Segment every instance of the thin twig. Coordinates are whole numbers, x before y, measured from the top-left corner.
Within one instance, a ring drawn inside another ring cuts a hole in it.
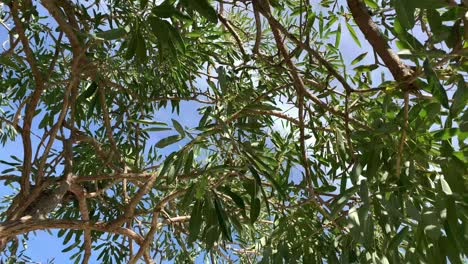
[[[255,4],[253,5],[254,19],[255,17],[256,34],[255,43],[253,49],[253,54],[258,54],[260,45],[261,44],[262,34],[262,27],[260,15]]]
[[[246,57],[247,55],[243,46],[243,44],[239,36],[235,30],[232,27],[230,23],[222,14],[218,14],[218,17],[219,19],[222,23],[232,35],[234,38],[243,56]]]

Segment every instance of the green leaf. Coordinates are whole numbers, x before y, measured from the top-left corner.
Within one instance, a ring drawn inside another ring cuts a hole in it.
[[[260,199],[256,197],[252,197],[251,202],[250,219],[250,221],[253,225],[258,218],[260,214],[261,204],[261,203]]]
[[[422,223],[424,226],[424,233],[433,241],[437,241],[441,235],[442,234],[439,221],[438,212],[434,211],[426,211],[422,216]]]
[[[198,126],[201,128],[206,126],[206,123],[210,114],[211,113],[213,108],[211,107],[207,107],[204,112],[203,115],[200,120]]]
[[[184,174],[189,174],[193,166],[194,158],[194,152],[192,149],[188,154],[187,158],[185,162],[184,169]]]
[[[432,68],[430,64],[429,59],[426,59],[423,65],[426,76],[431,89],[430,89],[432,93],[444,107],[448,109],[449,108],[448,97],[444,88],[441,84],[438,77]]]
[[[378,4],[373,0],[364,0],[365,4],[371,8],[375,9],[379,8]]]
[[[143,9],[145,9],[147,5],[149,0],[140,0],[140,7]]]
[[[442,0],[412,0],[408,3],[414,8],[430,9],[434,9],[443,7],[448,6],[448,1]]]
[[[112,40],[124,38],[126,35],[126,31],[122,28],[117,28],[115,29],[111,29],[106,31],[98,32],[96,34],[97,37],[100,38],[107,40]]]
[[[466,87],[466,83],[463,77],[461,75],[459,78],[458,85],[457,89],[453,96],[453,102],[450,111],[452,116],[457,117],[466,106],[468,101],[468,88]]]
[[[454,196],[447,196],[445,200],[445,204],[447,209],[447,213],[445,229],[447,236],[450,240],[454,242],[458,251],[462,251],[465,246],[464,245],[464,236],[463,232],[459,232],[458,215]]]
[[[346,153],[345,142],[344,144],[345,137],[344,139],[343,133],[340,129],[336,128],[335,130],[336,134],[336,144],[339,156],[343,162],[345,161],[347,157]]]
[[[185,53],[185,44],[178,30],[172,25],[168,23],[167,22],[167,26],[170,38],[174,46],[180,51],[184,53]]]
[[[221,191],[229,196],[241,210],[245,210],[245,204],[243,199],[239,195],[235,193],[230,189],[227,187],[223,187],[222,186]]]
[[[340,193],[333,201],[330,206],[331,210],[331,216],[336,217],[339,212],[341,211],[350,199],[356,192],[358,190],[359,186],[354,186]]]
[[[427,16],[428,20],[431,30],[434,34],[441,34],[443,29],[442,25],[442,21],[439,12],[435,10],[428,10],[427,12]]]
[[[165,2],[158,6],[152,9],[152,12],[155,16],[163,18],[167,18],[174,17],[187,21],[191,21],[191,17],[184,13],[178,10],[171,4],[169,0],[166,0]]]
[[[285,195],[284,191],[282,187],[278,182],[268,171],[264,170],[263,170],[259,167],[266,167],[270,166],[262,162],[260,158],[256,156],[249,153],[249,159],[252,160],[254,165],[258,168],[260,172],[262,172],[266,179],[272,184],[275,189],[280,195],[281,198]],[[258,170],[253,167],[255,166],[249,166],[249,169],[256,180],[258,187],[259,185],[264,196],[266,202],[267,198],[262,187],[261,186],[261,182],[260,177],[257,171]],[[261,166],[256,165],[261,163]],[[267,206],[267,207],[269,211],[268,204]]]
[[[393,29],[394,29],[396,35],[400,41],[400,46],[402,45],[403,47],[398,47],[401,49],[409,49],[411,50],[420,51],[425,49],[421,43],[411,34],[408,33],[401,24],[398,20],[395,20]]]
[[[451,189],[449,185],[445,180],[444,178],[440,178],[440,181],[443,192],[448,195],[452,195],[453,194]]]
[[[171,128],[165,127],[148,127],[150,128],[145,128],[144,131],[152,132],[163,131],[171,130]]]
[[[98,95],[97,97],[96,93],[94,96],[93,94],[92,100],[91,98],[90,104],[88,108],[87,117],[89,119],[91,118],[97,105],[99,105]]]
[[[461,259],[463,258],[457,249],[455,243],[455,241],[444,236],[442,236],[439,243],[444,249],[451,264],[462,264],[466,263]]]
[[[163,122],[156,121],[145,119],[128,119],[127,122],[136,123],[138,123],[146,125],[154,125],[163,126],[167,126],[167,124]]]
[[[201,229],[202,219],[202,215],[203,201],[199,200],[197,200],[192,210],[189,223],[189,237],[188,239],[190,243],[196,241]]]
[[[184,138],[179,136],[181,135],[174,135],[167,137],[163,139],[162,139],[155,144],[155,147],[159,148],[163,148],[167,146],[177,142]]]
[[[397,17],[402,26],[406,29],[411,29],[414,27],[415,21],[414,12],[415,14],[415,9],[411,4],[412,0],[394,0],[393,2],[394,4]]]
[[[247,192],[247,194],[251,196],[252,197],[257,197],[258,193],[258,187],[256,181],[257,180],[251,180],[249,179],[242,182],[242,183],[244,187]]]
[[[450,8],[440,16],[443,21],[454,21],[458,19],[459,18],[463,18],[463,17],[465,13],[463,8],[459,6],[455,7],[452,7]]]
[[[347,28],[351,35],[351,36],[355,42],[360,48],[361,46],[361,44],[358,37],[356,32],[351,25],[347,22],[346,23]]]
[[[406,226],[398,232],[391,240],[388,247],[388,250],[398,250],[398,248],[399,246],[408,235],[409,233],[409,228],[410,227]]]
[[[124,58],[128,60],[134,57],[137,47],[138,38],[138,34],[136,33],[132,34],[132,35],[130,39],[127,43],[127,50],[125,54]]]
[[[217,194],[213,193],[215,198],[214,200],[215,208],[216,213],[220,227],[224,237],[230,241],[231,243],[232,241],[231,231],[228,226],[228,222],[229,220],[227,216],[221,201],[220,200],[216,195]]]
[[[445,129],[437,130],[432,132],[435,139],[440,140],[447,140],[451,138],[456,136],[460,136],[461,138],[465,137],[463,136],[463,132],[461,132],[459,128],[447,128]]]
[[[20,70],[20,69],[17,64],[13,61],[11,56],[9,56],[6,54],[2,53],[0,56],[0,66],[1,64],[3,69],[4,65],[8,66],[16,70]]]
[[[196,199],[201,199],[204,195],[206,191],[206,187],[208,183],[208,179],[207,176],[202,176],[202,178],[197,182],[195,195]]]
[[[373,64],[369,65],[362,65],[358,66],[353,69],[355,71],[358,73],[365,72],[369,72],[374,70],[378,68],[379,66],[376,64]]]
[[[365,52],[359,55],[354,59],[353,60],[351,63],[351,65],[354,65],[358,63],[363,59],[365,58],[368,53],[369,52]]]
[[[424,231],[429,238],[433,240],[431,241],[437,241],[441,235],[441,231],[439,226],[435,225],[428,225],[424,227]]]
[[[94,81],[90,83],[90,84],[86,89],[80,96],[81,97],[86,99],[94,95],[98,87],[98,84]]]
[[[361,208],[365,207],[369,207],[369,192],[367,184],[367,181],[363,180],[364,181],[361,181],[359,186],[360,186],[359,194],[362,202],[363,202],[363,206]]]
[[[212,248],[215,242],[218,240],[220,233],[218,226],[212,225],[213,226],[209,226],[205,232],[205,239],[206,247],[208,250]]]
[[[152,13],[157,16],[163,18],[169,18],[176,15],[177,13],[181,13],[171,4],[171,2],[167,0],[161,4],[152,8]]]
[[[173,54],[176,54],[176,47],[175,47],[171,37],[171,33],[169,33],[169,26],[171,26],[169,22],[165,21],[153,16],[151,16],[148,20],[151,27],[152,32],[157,38],[162,48],[169,51]]]
[[[362,174],[362,165],[358,162],[356,162],[353,166],[350,179],[355,186],[357,183],[359,178]]]
[[[179,133],[181,138],[185,137],[185,131],[181,124],[176,120],[174,119],[172,119],[172,123],[177,132]]]
[[[335,47],[339,47],[341,38],[341,24],[342,23],[338,24],[338,27],[336,31],[335,46]]]
[[[221,90],[224,95],[227,92],[228,86],[226,75],[224,67],[220,66],[217,69],[219,84]]]
[[[146,41],[142,34],[140,30],[137,35],[136,51],[135,52],[136,56],[136,60],[139,62],[143,62],[146,61],[147,57]]]
[[[359,215],[357,209],[354,207],[350,209],[349,212],[348,216],[350,220],[354,227],[360,228],[362,223],[361,222],[359,218]]]
[[[259,175],[255,168],[253,166],[249,166],[249,170],[250,170],[252,174],[255,179],[255,186],[254,184],[255,192],[255,197],[257,193],[259,189],[260,190],[263,198],[264,198],[265,204],[268,212],[270,215],[270,210],[268,202],[268,199],[264,189]],[[251,195],[252,197],[254,196],[252,195]]]
[[[192,184],[187,190],[181,202],[181,206],[185,208],[188,208],[193,201],[195,196],[196,192],[195,184]],[[193,212],[193,207],[192,210]]]
[[[323,37],[324,29],[324,21],[323,14],[321,11],[319,18],[319,35],[321,39]]]
[[[185,0],[181,2],[185,3],[184,4],[192,9],[197,11],[200,15],[204,16],[209,21],[213,23],[217,23],[218,22],[217,13],[215,9],[210,4],[208,0]]]
[[[61,252],[66,253],[64,252],[68,252],[77,247],[81,241],[79,240],[75,242],[69,246],[63,249]]]
[[[64,239],[62,243],[64,245],[65,245],[69,242],[72,237],[74,233],[72,230],[69,230],[69,232],[67,232],[67,234]]]

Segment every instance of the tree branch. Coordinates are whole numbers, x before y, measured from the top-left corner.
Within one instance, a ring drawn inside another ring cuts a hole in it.
[[[406,80],[411,77],[412,72],[410,68],[402,62],[397,54],[393,52],[388,44],[388,40],[383,36],[378,27],[373,21],[365,4],[360,0],[347,0],[348,5],[356,23],[373,48],[382,59],[385,64],[389,69],[396,81],[401,82]]]
[[[82,50],[81,44],[79,40],[74,31],[75,31],[72,26],[68,23],[62,15],[62,13],[58,7],[56,5],[56,1],[54,0],[43,0],[41,1],[43,5],[49,12],[54,18],[59,25],[60,27],[65,33],[70,42],[73,52],[74,55],[77,56],[81,53],[81,48]]]
[[[35,87],[31,97],[26,106],[25,112],[25,116],[22,129],[23,129],[21,134],[23,143],[23,158],[22,179],[20,183],[22,196],[27,197],[30,190],[30,184],[29,180],[32,163],[31,157],[32,159],[31,138],[30,139],[31,131],[31,124],[41,95],[44,89],[44,83],[32,50],[27,39],[23,25],[18,15],[18,7],[19,1],[12,1],[12,5],[10,6],[16,30],[23,46],[26,55],[26,59],[30,65],[32,73],[34,77]]]
[[[104,222],[92,222],[80,220],[54,220],[48,219],[44,220],[28,218],[29,217],[23,217],[22,219],[16,220],[0,223],[0,238],[10,237],[30,232],[35,230],[56,229],[68,229],[83,230],[89,227],[92,230],[117,234],[123,235],[131,238],[139,244],[143,243],[143,238],[139,235],[133,231],[129,229],[121,227],[112,229],[108,228]]]
[[[247,55],[243,46],[243,44],[239,36],[235,30],[232,27],[227,19],[220,14],[218,14],[218,18],[222,23],[228,30],[231,33],[235,40],[243,56],[246,57]]]
[[[144,241],[140,246],[140,248],[136,255],[131,258],[129,262],[129,264],[135,264],[138,260],[143,254],[145,252],[149,249],[148,248],[153,240],[154,235],[159,228],[158,222],[159,214],[161,210],[166,204],[180,196],[184,194],[186,190],[179,190],[173,192],[167,196],[156,205],[153,211],[151,226],[150,230],[148,232]]]

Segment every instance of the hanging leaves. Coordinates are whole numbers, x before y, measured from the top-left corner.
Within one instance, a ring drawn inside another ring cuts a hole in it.
[[[218,20],[216,11],[213,7],[209,2],[208,0],[183,0],[184,5],[196,11],[201,15],[204,17],[209,21],[213,23],[217,23]]]
[[[443,106],[448,109],[449,108],[448,97],[446,92],[435,72],[432,68],[431,66],[428,57],[424,62],[424,71],[427,77],[428,82],[430,90],[434,96],[442,105]]]

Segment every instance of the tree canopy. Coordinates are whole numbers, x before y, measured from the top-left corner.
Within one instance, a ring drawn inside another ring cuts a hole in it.
[[[462,263],[468,254],[468,203],[467,156],[468,110],[467,70],[468,2],[464,0],[168,0],[0,0],[0,53],[0,162],[1,200],[0,236],[1,260],[11,264],[28,260],[26,245],[33,231],[50,230],[63,244],[63,250],[74,263],[153,263],[161,261],[185,263],[200,259],[217,263]]]

